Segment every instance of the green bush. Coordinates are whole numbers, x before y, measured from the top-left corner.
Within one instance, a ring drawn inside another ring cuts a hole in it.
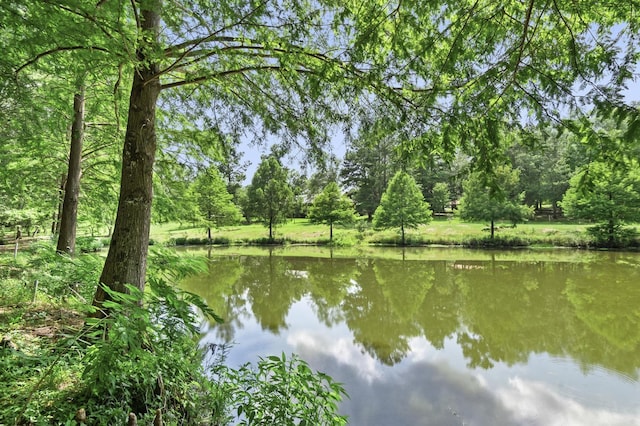
[[[187,237],[175,237],[170,240],[171,245],[179,246],[183,246],[187,244]]]
[[[231,398],[230,402],[237,416],[238,424],[243,425],[263,424],[291,426],[298,425],[347,425],[347,418],[336,413],[338,404],[346,394],[342,386],[326,374],[312,371],[306,362],[294,355],[288,358],[284,353],[280,356],[271,356],[259,359],[256,369],[248,363],[236,370],[220,365],[214,370],[214,374]]]
[[[98,238],[90,237],[78,237],[76,240],[76,252],[81,253],[85,253],[96,252],[103,248],[104,246],[102,239]]]
[[[211,240],[211,244],[220,245],[229,245],[232,243],[231,242],[230,238],[222,236],[216,236]]]
[[[625,227],[621,225],[617,225],[613,227],[613,233],[611,236],[611,230],[607,224],[600,224],[587,228],[587,232],[593,239],[593,245],[597,247],[622,248],[638,246],[638,233],[635,228],[629,227]]]
[[[492,238],[488,236],[484,237],[472,237],[464,241],[464,245],[470,247],[486,247],[490,248],[495,247],[495,248],[514,247],[525,247],[530,245],[530,243],[527,239],[515,236],[501,235],[497,235]]]
[[[252,239],[248,241],[250,244],[257,245],[284,245],[286,241],[285,240],[284,238],[276,238],[260,237],[262,238],[258,238]]]
[[[65,254],[57,254],[52,242],[35,242],[29,248],[30,257],[21,279],[27,285],[32,285],[37,279],[39,292],[54,298],[66,297],[78,295],[87,300],[91,300],[96,287],[104,259],[95,254],[84,253],[72,258]]]
[[[208,240],[207,238],[189,237],[186,242],[187,245],[204,245],[208,244]]]
[[[105,418],[115,412],[126,414],[132,411],[144,421],[152,420],[158,408],[162,408],[164,419],[181,424],[215,424],[218,420],[220,403],[215,384],[206,377],[202,365],[203,353],[193,342],[199,331],[197,325],[199,321],[191,307],[194,303],[211,315],[215,316],[197,296],[175,290],[162,279],[149,279],[150,290],[143,308],[138,302],[144,296],[136,287],[128,286],[129,294],[118,293],[105,288],[111,300],[104,302],[104,308],[109,309],[109,317],[98,320],[88,320],[89,325],[95,330],[93,337],[95,342],[87,348],[83,378],[84,389],[78,399],[83,402],[90,420],[98,424],[109,423]]]

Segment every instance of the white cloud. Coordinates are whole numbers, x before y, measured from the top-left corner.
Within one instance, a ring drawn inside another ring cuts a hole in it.
[[[582,404],[577,401],[559,394],[541,382],[527,381],[517,377],[509,380],[509,386],[498,390],[497,396],[507,410],[512,412],[515,419],[521,424],[547,426],[640,426],[640,411],[633,413],[616,413],[603,408],[589,407]]]
[[[345,338],[330,339],[329,336],[300,331],[289,334],[286,342],[296,348],[296,352],[301,354],[306,360],[308,355],[317,354],[327,355],[341,363],[352,367],[361,377],[369,382],[382,377],[382,372],[378,366],[377,361],[369,355],[360,351],[351,341]]]

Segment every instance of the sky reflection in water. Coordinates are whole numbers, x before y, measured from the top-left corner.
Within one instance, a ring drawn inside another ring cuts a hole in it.
[[[415,261],[408,266],[404,261],[340,259],[336,261],[300,258],[214,256],[210,275],[185,284],[187,288],[203,295],[216,311],[231,319],[222,329],[211,328],[204,340],[218,343],[223,340],[236,342],[228,361],[231,366],[254,360],[259,356],[294,352],[300,354],[313,368],[326,372],[344,384],[351,398],[343,403],[341,412],[350,416],[350,425],[640,425],[639,342],[638,285],[640,257],[606,258],[583,264],[557,262]]]

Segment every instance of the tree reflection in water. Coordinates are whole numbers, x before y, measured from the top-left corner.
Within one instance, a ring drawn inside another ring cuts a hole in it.
[[[202,295],[227,322],[211,326],[204,341],[239,343],[253,358],[292,348],[315,367],[344,382],[351,398],[343,407],[357,425],[402,424],[520,424],[547,425],[567,417],[575,424],[640,424],[632,394],[638,395],[640,360],[640,257],[636,254],[581,252],[520,253],[445,250],[440,260],[431,250],[391,252],[397,259],[341,256],[332,251],[313,257],[276,255],[272,249],[259,255],[231,255],[212,251],[208,274],[190,279],[183,287]],[[592,407],[599,399],[599,386],[614,394],[603,407]],[[553,381],[539,381],[546,373]]]

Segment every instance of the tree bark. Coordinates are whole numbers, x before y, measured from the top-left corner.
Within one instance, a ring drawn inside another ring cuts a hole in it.
[[[490,229],[490,239],[493,240],[494,238],[495,228],[495,224],[493,219],[491,220]]]
[[[137,51],[138,65],[135,70],[131,91],[128,118],[123,151],[120,193],[116,219],[108,253],[99,282],[118,292],[126,292],[125,284],[130,284],[144,291],[152,198],[152,182],[156,148],[155,118],[156,114],[156,102],[161,88],[158,75],[160,64],[152,57],[147,57],[145,53],[154,51],[153,46],[157,43],[160,25],[161,0],[153,2],[141,3],[154,10],[147,10],[142,6],[140,31],[145,34]],[[93,304],[100,309],[107,295],[100,285],[95,294]],[[95,316],[102,316],[105,312],[98,310]]]
[[[82,150],[84,134],[84,121],[85,109],[84,86],[80,84],[78,91],[74,96],[74,116],[71,133],[71,142],[66,183],[64,187],[64,198],[60,220],[60,231],[58,239],[56,251],[60,253],[74,254],[75,248],[77,221],[78,202],[80,187]]]
[[[51,231],[52,235],[57,235],[60,230],[60,223],[61,219],[63,202],[64,198],[64,194],[66,182],[66,175],[62,174],[60,179],[60,183],[58,191],[57,203],[57,207],[56,212],[53,213],[52,218],[52,222]]]

